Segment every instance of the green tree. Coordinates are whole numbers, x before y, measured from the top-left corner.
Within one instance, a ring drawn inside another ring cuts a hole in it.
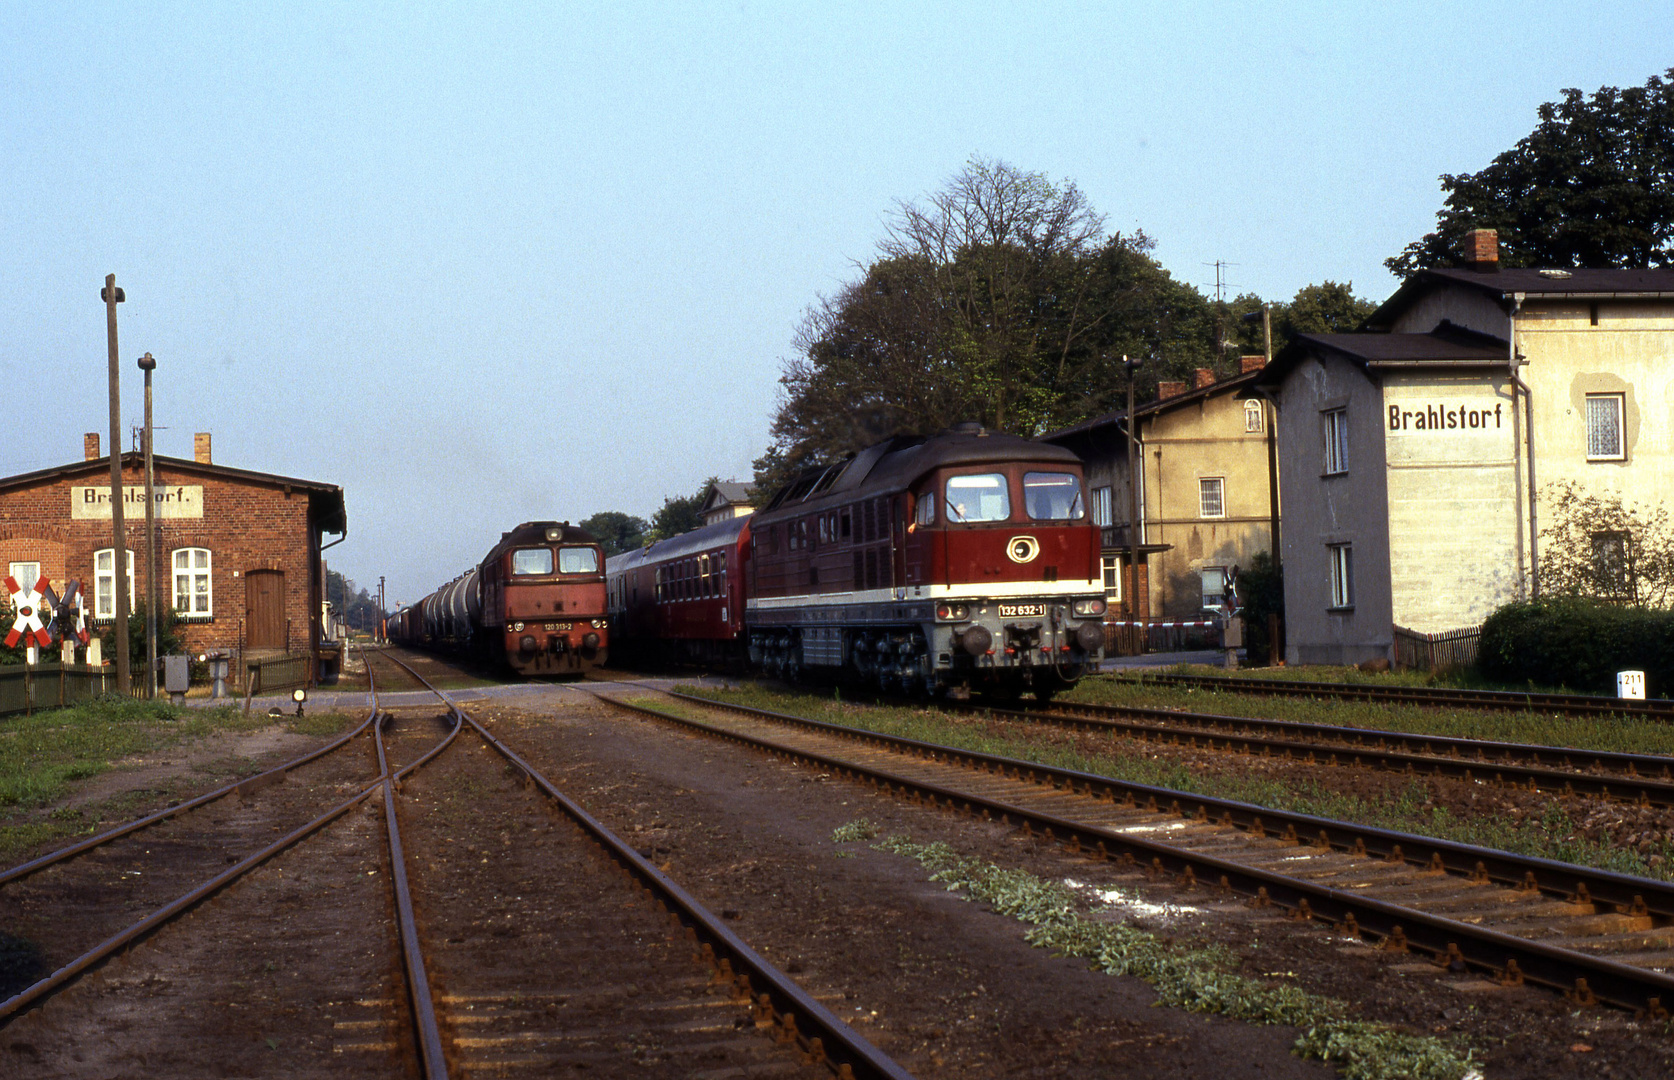
[[[377,626],[384,613],[380,609],[375,595],[357,587],[355,583],[336,571],[328,569],[326,579],[326,596],[338,619],[346,626],[353,630],[369,631]]]
[[[805,468],[825,465],[896,433],[931,433],[962,420],[979,420],[991,428],[1034,436],[1122,406],[1127,391],[1122,356],[1146,357],[1135,390],[1148,401],[1163,378],[1190,378],[1193,368],[1208,368],[1222,376],[1236,370],[1236,354],[1251,348],[1236,314],[1262,303],[1254,296],[1216,307],[1192,286],[1176,281],[1152,257],[1153,241],[1143,233],[1104,235],[1102,218],[1072,183],[1057,184],[1002,163],[976,159],[921,204],[902,203],[890,219],[876,259],[859,278],[811,307],[795,335],[795,354],[785,362],[771,448],[756,462],[756,485],[766,494]]]
[[[143,600],[137,603],[128,620],[128,639],[131,669],[134,674],[134,685],[139,686],[144,678],[146,658],[146,608]],[[179,652],[184,644],[175,632],[178,622],[178,615],[172,606],[163,606],[157,620],[157,640],[156,653],[159,658]],[[100,635],[102,656],[113,660],[116,654],[114,625],[106,628]]]
[[[580,527],[595,536],[607,557],[634,550],[642,546],[651,527],[644,519],[618,511],[601,511],[580,522]]]
[[[1376,308],[1376,303],[1354,296],[1352,283],[1339,283],[1327,280],[1319,284],[1308,285],[1299,290],[1291,302],[1274,310],[1275,352],[1299,334],[1329,334],[1355,332]]]
[[[1410,244],[1385,264],[1403,278],[1422,268],[1459,266],[1464,234],[1474,228],[1498,229],[1501,265],[1512,267],[1654,267],[1674,263],[1674,67],[1662,77],[1652,76],[1643,87],[1603,87],[1589,97],[1573,88],[1562,91],[1562,100],[1541,105],[1537,129],[1478,172],[1441,176],[1441,188],[1447,195],[1435,231]]]
[[[711,485],[717,482],[718,477],[711,476],[696,492],[688,496],[667,496],[663,505],[653,516],[649,537],[653,540],[665,540],[701,527],[704,523],[701,513],[705,495]]]

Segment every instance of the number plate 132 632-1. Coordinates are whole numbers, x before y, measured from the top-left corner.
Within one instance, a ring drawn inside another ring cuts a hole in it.
[[[1045,616],[1045,604],[1000,604],[999,609],[1000,618],[1025,617],[1034,617]]]

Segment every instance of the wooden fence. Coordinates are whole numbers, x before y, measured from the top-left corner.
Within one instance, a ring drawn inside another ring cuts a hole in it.
[[[1477,657],[1481,627],[1470,627],[1427,634],[1396,626],[1394,630],[1394,668],[1438,672],[1474,666]]]
[[[44,662],[35,665],[19,664],[0,665],[0,715],[26,714],[38,710],[74,705],[114,690],[115,682],[113,669],[77,664],[66,665],[59,662]]]
[[[276,691],[312,685],[312,656],[304,653],[259,658],[252,658],[245,661],[247,698]]]

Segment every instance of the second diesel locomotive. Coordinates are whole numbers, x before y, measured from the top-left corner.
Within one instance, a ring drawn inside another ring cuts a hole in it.
[[[1071,451],[964,424],[931,437],[897,436],[828,468],[809,471],[782,489],[763,510],[747,518],[718,523],[610,560],[608,578],[612,615],[633,643],[700,659],[740,654],[769,673],[793,678],[803,670],[844,673],[890,690],[935,693],[958,687],[1009,697],[1027,690],[1044,699],[1070,686],[1100,657],[1104,610],[1098,530],[1088,519],[1081,464]]]
[[[591,534],[566,522],[527,522],[505,533],[479,564],[390,619],[390,638],[399,643],[445,650],[502,662],[518,672],[533,675],[579,675],[605,664],[609,650],[602,551]]]

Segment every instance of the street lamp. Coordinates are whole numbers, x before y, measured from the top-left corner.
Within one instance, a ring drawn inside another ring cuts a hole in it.
[[[157,691],[157,594],[155,572],[157,566],[155,544],[155,514],[153,440],[153,411],[152,373],[156,366],[156,361],[149,352],[138,360],[138,365],[144,374],[144,428],[143,441],[145,485],[146,559],[146,631],[147,683],[148,698],[155,699]]]

